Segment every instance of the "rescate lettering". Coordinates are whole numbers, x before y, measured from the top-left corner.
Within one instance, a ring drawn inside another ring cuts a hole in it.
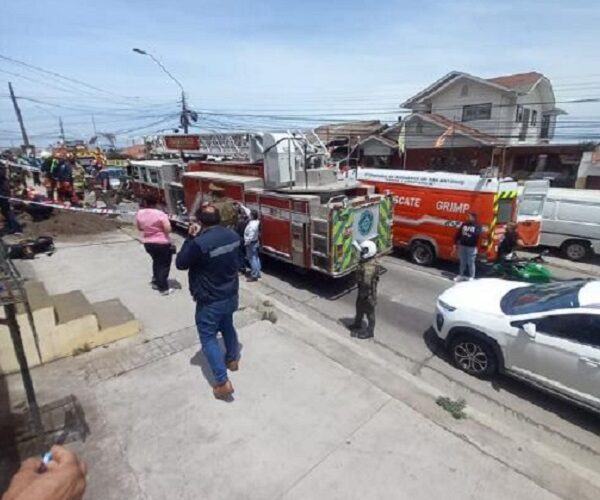
[[[416,197],[414,197],[398,196],[396,202],[397,204],[407,206],[419,208],[421,205],[421,199]]]

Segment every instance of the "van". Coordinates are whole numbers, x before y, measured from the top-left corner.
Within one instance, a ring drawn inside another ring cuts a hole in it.
[[[416,171],[385,169],[360,168],[350,172],[362,183],[375,186],[378,193],[390,193],[394,198],[393,239],[394,247],[407,249],[412,261],[420,265],[430,265],[437,259],[452,261],[458,259],[454,250],[456,234],[470,212],[476,213],[484,234],[480,240],[479,255],[482,260],[493,261],[497,258],[498,245],[504,234],[506,223],[516,220],[518,185],[511,179],[500,179],[494,177],[443,172]],[[523,220],[523,224],[528,224],[529,236],[534,242],[538,240],[539,222]]]
[[[590,190],[550,188],[543,210],[541,239],[540,244],[544,246],[559,248],[568,259],[579,262],[591,253],[600,253],[600,190]]]

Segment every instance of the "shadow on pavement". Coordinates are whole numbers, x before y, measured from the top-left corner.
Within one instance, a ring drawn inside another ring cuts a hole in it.
[[[309,271],[297,268],[287,263],[262,255],[261,260],[263,273],[286,282],[288,284],[297,289],[308,291],[322,298],[330,300],[336,300],[350,293],[356,288],[353,274],[335,279],[314,271]]]
[[[190,359],[190,365],[200,367],[203,375],[206,381],[211,388],[215,385],[215,380],[212,371],[208,362],[204,354],[200,348]],[[225,348],[224,343],[222,338],[218,339],[220,350],[225,354]],[[243,345],[240,341],[239,345],[240,353],[240,365],[243,359],[242,352],[243,354]]]
[[[520,380],[499,373],[489,381],[479,379],[483,384],[488,384],[497,392],[506,391],[519,398],[527,401],[585,430],[600,435],[600,419],[593,412],[545,392]],[[436,335],[432,327],[423,333],[424,342],[432,353],[446,363],[454,370],[460,371],[452,362],[443,344]]]

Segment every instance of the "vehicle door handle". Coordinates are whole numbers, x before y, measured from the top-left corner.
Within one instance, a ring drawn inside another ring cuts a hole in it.
[[[600,360],[596,360],[591,358],[585,357],[580,357],[579,360],[588,366],[592,367],[596,367],[596,368],[600,367]]]

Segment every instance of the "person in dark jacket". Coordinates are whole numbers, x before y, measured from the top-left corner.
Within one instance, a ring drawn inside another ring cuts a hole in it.
[[[482,229],[477,220],[477,215],[474,213],[468,213],[468,221],[461,225],[455,237],[455,249],[457,245],[460,265],[459,270],[459,274],[455,279],[456,282],[465,279],[473,280],[475,278],[477,250]],[[464,273],[468,270],[468,275]]]
[[[11,192],[5,167],[0,167],[0,211],[4,219],[4,232],[10,234],[19,234],[24,230],[17,220],[10,202]]]
[[[188,270],[190,292],[196,303],[195,319],[203,352],[211,368],[216,382],[213,392],[217,399],[227,399],[234,391],[226,370],[235,371],[239,369],[239,344],[236,330],[233,323],[233,313],[237,310],[238,304],[239,279],[238,275],[240,238],[235,232],[220,225],[220,214],[216,207],[210,204],[202,207],[196,217],[200,224],[191,224],[189,231],[189,236],[176,257],[176,267],[181,270]],[[219,330],[222,334],[226,350],[225,357],[221,351],[217,338]]]
[[[517,247],[525,246],[523,241],[518,233],[518,229],[517,224],[513,222],[509,222],[506,227],[505,233],[503,238],[498,248],[498,255],[497,260],[501,263],[509,255],[514,252]]]

